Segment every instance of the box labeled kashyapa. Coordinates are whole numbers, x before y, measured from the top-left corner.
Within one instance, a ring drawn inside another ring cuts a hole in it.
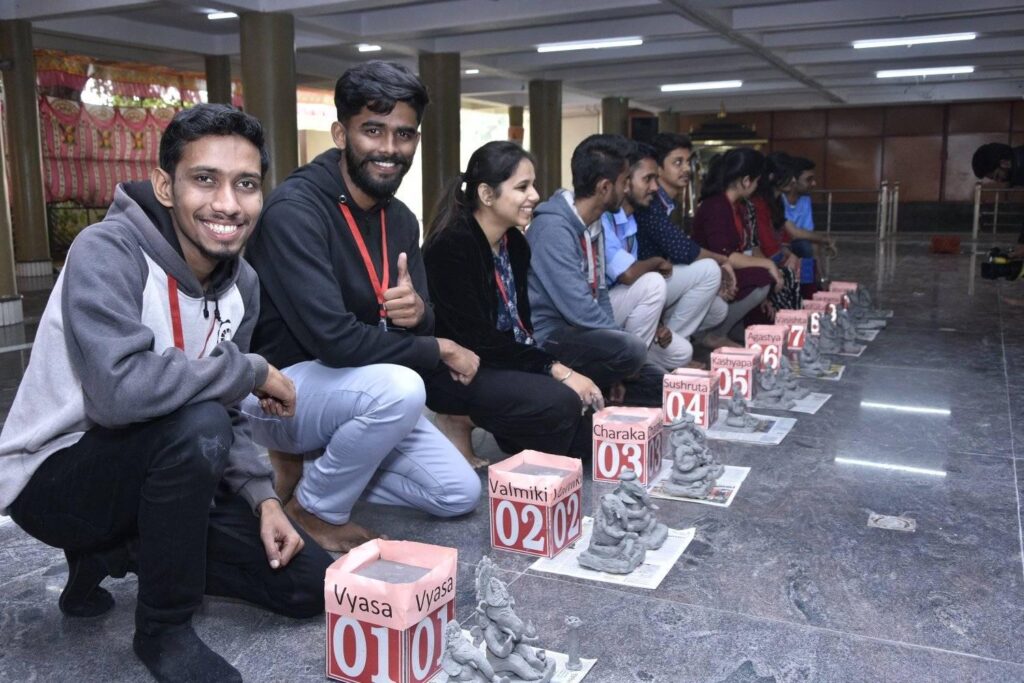
[[[660,472],[663,452],[663,410],[655,408],[625,407],[610,407],[598,411],[593,417],[592,459],[593,463],[592,477],[594,481],[617,482],[623,470],[632,469],[636,473],[639,483],[646,486]]]
[[[732,398],[734,392],[748,400],[752,399],[754,391],[754,384],[759,363],[759,355],[750,349],[730,347],[721,347],[712,352],[710,358],[711,372],[717,379],[718,394],[720,399]]]
[[[440,670],[446,623],[454,618],[457,562],[457,549],[412,542],[376,539],[363,544],[338,559],[326,571],[325,582],[327,678],[350,683],[377,683],[382,680],[397,683],[426,683]]]
[[[799,350],[803,348],[808,332],[810,312],[803,309],[781,309],[776,312],[775,321],[776,324],[786,325],[789,329],[786,347],[792,350]]]
[[[579,539],[582,532],[581,519],[582,466],[579,459],[527,450],[488,467],[488,482],[492,548],[551,558]]]
[[[778,369],[780,365],[780,357],[784,351],[788,336],[788,329],[786,325],[773,324],[775,325],[751,325],[746,328],[745,333],[746,348],[757,352],[760,356],[760,363],[759,370],[764,370],[768,368]]]
[[[691,414],[696,424],[706,429],[717,419],[719,398],[717,379],[710,371],[681,368],[663,376],[663,401],[664,423],[669,424],[677,420],[685,413]]]

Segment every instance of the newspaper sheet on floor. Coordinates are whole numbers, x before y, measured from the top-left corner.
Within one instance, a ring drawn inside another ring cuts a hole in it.
[[[857,340],[864,342],[871,342],[876,340],[881,330],[879,329],[863,329],[857,328]]]
[[[591,570],[580,566],[578,562],[579,555],[588,548],[593,528],[593,518],[584,516],[582,536],[574,545],[567,548],[553,558],[540,558],[529,567],[533,570],[625,586],[652,589],[657,588],[695,536],[695,528],[681,530],[669,529],[666,541],[658,550],[647,551],[644,563],[631,573],[624,575],[613,574]]]
[[[567,654],[545,649],[547,659],[553,660],[556,664],[556,671],[550,683],[577,683],[583,680],[595,665],[597,660],[580,657],[581,670],[577,671],[569,671],[566,667],[568,660]],[[429,683],[449,683],[449,675],[442,670],[431,679]],[[471,631],[463,628],[462,632],[467,639],[472,641]],[[483,653],[486,649],[486,645],[482,640],[478,647]]]
[[[866,345],[860,344],[855,344],[854,347],[856,350],[852,352],[839,351],[838,355],[852,357],[859,357],[863,354],[866,349]]]
[[[839,381],[843,376],[845,369],[845,365],[832,362],[828,371],[825,375],[819,376],[813,376],[811,375],[805,376],[801,374],[798,361],[794,361],[792,365],[792,370],[795,376],[808,379],[817,379],[831,381]]]
[[[761,414],[749,413],[749,415],[761,421],[760,425],[752,431],[746,431],[740,428],[730,426],[725,423],[728,413],[728,408],[719,408],[719,418],[706,430],[706,438],[762,445],[779,445],[796,424],[796,418],[770,416]]]
[[[789,408],[773,405],[763,402],[756,398],[749,403],[749,407],[753,408],[775,410],[782,410],[810,414],[816,414],[821,407],[831,398],[831,394],[812,392],[805,397],[794,402],[794,406]]]
[[[696,503],[720,507],[729,507],[736,495],[741,485],[749,473],[751,468],[725,465],[725,470],[706,497],[701,499],[675,495],[668,493],[663,485],[670,480],[673,460],[663,460],[661,473],[656,477],[649,491],[651,496],[662,499]]]

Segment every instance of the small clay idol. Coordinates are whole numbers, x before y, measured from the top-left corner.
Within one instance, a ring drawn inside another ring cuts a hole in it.
[[[640,540],[638,533],[628,529],[629,518],[626,506],[618,496],[610,493],[601,496],[594,517],[593,531],[588,549],[581,553],[578,559],[580,565],[586,568],[613,574],[629,574],[642,564],[646,555],[646,547]]]
[[[794,404],[793,400],[786,396],[786,385],[781,381],[777,370],[767,369],[760,374],[759,381],[758,401],[764,406],[781,409],[788,409],[792,408]]]
[[[508,683],[509,679],[496,674],[485,653],[475,647],[463,633],[458,621],[453,620],[448,622],[445,628],[445,647],[441,662],[442,669],[448,676],[449,681],[464,683]]]
[[[673,458],[673,464],[669,479],[662,485],[666,493],[675,496],[698,498],[705,498],[724,471],[724,467],[716,463],[708,448],[703,442],[697,445],[690,435],[690,427],[686,420],[680,419],[666,426],[669,433],[669,443]]]
[[[627,512],[627,530],[638,533],[640,542],[649,550],[655,550],[661,547],[667,538],[668,529],[666,525],[658,522],[654,514],[659,508],[654,504],[646,490],[637,480],[636,472],[631,469],[624,469],[620,475],[619,483],[613,493],[623,502]]]

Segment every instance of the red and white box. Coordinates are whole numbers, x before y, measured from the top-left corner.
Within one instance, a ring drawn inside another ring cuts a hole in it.
[[[729,347],[722,347],[712,352],[710,359],[712,372],[717,379],[718,394],[720,399],[732,398],[734,391],[738,391],[739,396],[750,401],[753,397],[755,376],[760,360],[758,352],[749,349]]]
[[[623,407],[610,407],[598,411],[593,417],[593,437],[592,441],[593,481],[618,482],[623,470],[630,469],[635,471],[640,484],[647,486],[660,473],[663,451],[663,410],[655,408]]]
[[[839,292],[843,294],[843,302],[844,308],[849,308],[850,304],[850,293],[857,291],[859,287],[859,284],[855,282],[843,281],[834,281],[830,283],[829,292]]]
[[[488,467],[488,480],[491,526],[491,544],[493,548],[549,558],[553,557],[580,538],[582,531],[581,516],[582,465],[579,459],[526,450]]]
[[[383,680],[398,683],[425,683],[440,670],[446,624],[455,617],[457,549],[405,541],[372,540],[359,546],[337,560],[326,571],[325,582],[327,678],[350,683],[376,683]]]
[[[848,299],[843,292],[833,291],[824,292],[823,290],[815,293],[811,296],[815,300],[824,301],[829,307],[829,311],[834,320],[839,310],[847,308]]]
[[[691,414],[696,424],[706,429],[714,423],[718,416],[718,405],[719,399],[717,377],[709,371],[681,368],[663,376],[663,401],[664,421],[666,425],[677,420],[685,413]]]
[[[780,357],[784,350],[788,335],[788,328],[784,325],[774,324],[776,325],[751,325],[746,328],[745,333],[746,348],[756,351],[760,356],[760,371],[767,368],[778,369],[780,365]]]
[[[792,350],[799,350],[803,348],[808,333],[810,312],[802,309],[781,309],[776,312],[775,323],[781,325],[786,325],[789,329],[786,347]]]
[[[809,333],[812,336],[819,336],[820,332],[820,321],[821,315],[828,312],[828,305],[825,301],[817,300],[808,300],[804,299],[802,303],[803,310],[808,311]]]

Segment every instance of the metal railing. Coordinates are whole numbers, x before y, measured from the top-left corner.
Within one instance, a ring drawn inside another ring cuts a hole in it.
[[[985,187],[980,183],[976,183],[974,191],[974,202],[972,228],[972,237],[976,239],[979,235],[985,217],[991,217],[992,234],[996,234],[1000,217],[1012,217],[1019,221],[1024,215],[1024,188]],[[989,206],[983,201],[986,194],[994,195]],[[1000,208],[1001,194],[1003,206],[1002,213]],[[1011,198],[1016,201],[1010,202]]]
[[[882,181],[880,187],[859,189],[845,188],[822,189],[812,190],[813,194],[825,196],[826,210],[825,231],[830,234],[835,224],[842,228],[855,228],[872,227],[880,238],[897,232],[900,185],[899,181]],[[873,199],[863,202],[833,202],[836,195],[856,195],[873,196]],[[866,208],[865,204],[875,204],[873,209]]]

